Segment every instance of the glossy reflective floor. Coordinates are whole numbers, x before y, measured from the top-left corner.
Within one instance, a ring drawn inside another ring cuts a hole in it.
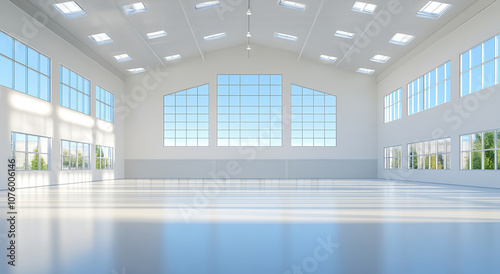
[[[0,273],[46,274],[93,273],[118,274],[147,273],[196,274],[211,273],[234,274],[328,273],[365,274],[390,273],[399,274],[468,273],[479,274],[500,273],[500,190],[430,184],[371,180],[356,181],[330,180],[169,180],[119,180],[34,188],[17,190],[19,208],[17,217],[17,267],[8,266],[5,255],[0,258]],[[6,254],[7,242],[7,222],[0,223],[0,247]],[[2,190],[0,199],[2,220],[6,219],[6,192]]]

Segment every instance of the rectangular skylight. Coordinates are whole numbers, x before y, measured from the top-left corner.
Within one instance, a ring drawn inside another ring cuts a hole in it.
[[[206,2],[200,3],[195,5],[195,8],[198,9],[202,9],[209,8],[213,7],[218,6],[220,5],[220,1],[208,1]]]
[[[356,35],[353,33],[347,32],[345,31],[337,30],[335,34],[333,35],[340,37],[350,39],[351,39]]]
[[[374,56],[370,59],[370,60],[375,62],[384,63],[388,61],[391,57],[378,54]]]
[[[406,45],[410,42],[416,37],[413,36],[408,34],[396,33],[389,41],[389,43],[391,43],[399,45]]]
[[[68,17],[76,17],[86,15],[86,14],[76,2],[72,1],[68,1],[68,2],[54,4],[54,7],[60,12],[64,15]]]
[[[279,5],[286,7],[303,11],[305,10],[306,6],[305,4],[295,2],[291,1],[284,0],[280,0],[279,3]]]
[[[293,41],[297,41],[298,39],[298,37],[286,34],[275,32],[274,35],[275,37],[287,40]]]
[[[357,72],[367,74],[373,74],[374,72],[374,70],[372,69],[363,68],[359,68],[357,71]]]
[[[181,55],[179,54],[175,54],[177,55],[166,56],[165,59],[167,61],[174,61],[172,60],[180,59],[181,57]]]
[[[428,18],[432,18],[434,19],[439,17],[447,11],[452,5],[450,4],[433,1],[429,1],[421,10],[417,12],[417,16],[422,17]]]
[[[105,33],[99,33],[101,34],[96,34],[89,36],[89,37],[95,41],[98,45],[112,42],[111,38]]]
[[[128,61],[133,59],[127,54],[121,54],[119,55],[115,55],[114,58],[119,62],[123,62]]]
[[[224,33],[217,33],[219,34],[208,35],[210,36],[205,36],[204,39],[206,41],[214,40],[222,38],[223,38],[227,35]]]
[[[123,6],[123,8],[126,14],[133,14],[143,12],[147,10],[147,9],[143,3],[142,2],[138,2],[133,4]]]
[[[160,30],[162,31],[158,31],[149,33],[146,34],[149,39],[153,39],[165,36],[168,34],[163,30]]]
[[[337,57],[330,56],[326,55],[320,55],[320,59],[325,61],[334,62],[337,60]]]
[[[373,14],[377,6],[377,5],[361,2],[355,2],[354,6],[352,8],[353,11],[365,13],[369,14]]]
[[[132,69],[126,69],[130,72],[128,73],[135,74],[140,73],[145,71],[145,69],[143,68],[134,68]]]

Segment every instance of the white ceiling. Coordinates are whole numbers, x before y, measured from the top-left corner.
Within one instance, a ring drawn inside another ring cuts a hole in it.
[[[51,4],[67,0],[52,1],[28,0],[12,0],[10,1],[31,15],[41,11],[49,17],[48,27],[95,60],[122,78],[129,73],[125,69],[139,67],[154,67],[159,64],[170,66],[187,58],[196,58],[203,59],[205,54],[236,46],[247,47],[247,14],[248,0],[221,0],[222,6],[199,10],[194,9],[195,4],[208,0],[142,0],[149,11],[126,16],[121,7],[140,0],[75,0],[88,15],[77,18],[65,18]],[[298,58],[314,58],[319,63],[351,71],[362,67],[375,69],[375,76],[406,54],[475,2],[470,0],[444,0],[453,5],[441,18],[433,19],[417,17],[416,14],[429,0],[370,0],[364,1],[378,5],[373,15],[350,11],[356,0],[295,0],[306,5],[306,11],[295,10],[278,5],[278,0],[250,0],[252,13],[250,25],[252,37],[250,43],[295,53]],[[402,46],[388,43],[389,39],[397,32],[410,34],[417,37],[408,45]],[[87,36],[105,31],[113,40],[112,44],[97,45]],[[351,40],[333,36],[337,29],[356,33],[356,37]],[[299,37],[296,42],[274,38],[274,32],[281,32]],[[145,34],[164,29],[169,35],[157,39],[149,40]],[[384,64],[369,61],[376,53],[393,57]],[[222,39],[211,41],[204,41],[203,36],[224,32],[228,35]],[[113,56],[124,53],[130,55],[134,60],[120,63],[116,62]],[[318,59],[321,54],[339,57],[335,63],[328,63]],[[181,54],[183,59],[169,63],[162,58],[174,54]],[[346,53],[350,49],[350,58]]]

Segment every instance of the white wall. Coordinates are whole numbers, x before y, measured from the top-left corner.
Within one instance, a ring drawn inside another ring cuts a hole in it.
[[[0,86],[0,158],[2,162],[1,170],[7,170],[7,159],[11,157],[11,131],[44,136],[52,138],[52,145],[50,167],[49,172],[21,171],[17,173],[18,187],[30,187],[43,185],[98,180],[110,178],[123,178],[124,174],[124,120],[117,117],[113,125],[95,118],[95,84],[99,85],[119,96],[124,91],[124,82],[100,66],[75,48],[40,24],[35,24],[33,19],[6,0],[1,0],[0,19],[0,29],[51,58],[52,73],[51,82],[52,96],[49,102]],[[59,106],[59,68],[61,64],[77,72],[91,81],[91,110],[92,116],[85,115],[75,111]],[[72,140],[91,144],[91,171],[60,171],[60,139]],[[111,171],[95,171],[95,144],[115,147],[115,169]],[[2,179],[0,189],[6,189],[6,180]],[[1,178],[5,178],[6,172],[2,172]]]
[[[233,177],[300,177],[304,176],[319,177],[347,177],[347,170],[352,170],[350,177],[363,178],[376,176],[375,164],[376,154],[376,109],[374,103],[376,99],[376,86],[374,77],[338,70],[331,64],[324,64],[317,60],[297,60],[297,55],[272,49],[252,46],[251,58],[247,58],[246,46],[237,47],[205,55],[205,62],[200,59],[182,60],[169,67],[166,74],[155,80],[149,72],[127,78],[127,92],[131,107],[128,114],[126,132],[126,177],[207,177],[209,172],[224,170],[227,163],[223,160],[237,160],[244,170]],[[282,147],[238,148],[232,147],[216,147],[216,80],[217,74],[283,74],[283,107],[284,119]],[[337,147],[290,147],[290,125],[286,122],[290,107],[290,87],[291,83],[336,95],[338,104],[337,113]],[[210,147],[163,147],[163,95],[208,83],[210,88]],[[317,166],[323,166],[327,169],[317,170]],[[313,162],[321,159],[324,162]]]
[[[430,46],[422,50],[410,53],[412,57],[402,63],[389,68],[390,73],[383,74],[377,86],[378,94],[377,100],[378,104],[378,146],[377,150],[378,160],[378,174],[379,178],[432,182],[500,188],[500,171],[460,171],[459,166],[459,135],[496,129],[500,129],[500,120],[498,114],[500,98],[500,84],[460,99],[459,66],[459,57],[461,53],[490,38],[499,33],[500,18],[497,13],[500,9],[500,2],[496,2],[473,17],[464,24],[451,31]],[[407,84],[436,67],[451,59],[451,101],[442,105],[408,116],[407,111]],[[451,137],[452,145],[452,163],[451,170],[407,170],[407,143],[435,139],[441,137]],[[387,124],[383,124],[383,104],[384,96],[401,87],[403,98],[403,118]],[[403,169],[399,171],[383,170],[383,150],[385,146],[403,145]]]

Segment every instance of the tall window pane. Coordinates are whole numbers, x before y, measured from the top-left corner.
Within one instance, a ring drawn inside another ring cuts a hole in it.
[[[164,146],[209,146],[209,84],[200,86],[195,87],[164,96]]]
[[[282,146],[282,75],[218,75],[217,92],[217,146]]]
[[[295,85],[291,85],[291,126],[292,130],[291,143],[292,146],[336,146],[336,106],[337,108],[336,96]]]
[[[86,79],[74,72],[61,65],[60,70],[61,75],[60,80],[60,98],[60,105],[85,114],[90,115],[90,82]]]
[[[384,101],[384,117],[385,123],[387,123],[401,118],[402,113],[401,94],[401,88],[385,96]]]

